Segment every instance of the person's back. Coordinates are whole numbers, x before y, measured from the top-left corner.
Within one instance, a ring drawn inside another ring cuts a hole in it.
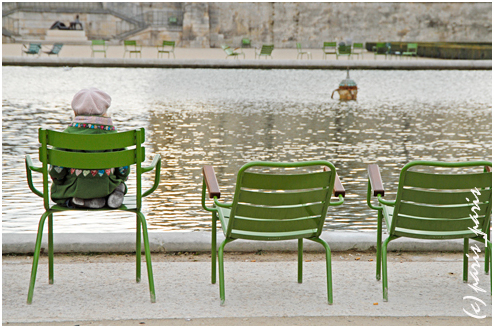
[[[52,166],[49,172],[53,182],[51,189],[51,197],[54,202],[69,207],[101,208],[107,205],[112,208],[118,208],[122,203],[127,188],[124,182],[130,173],[130,167],[111,168],[96,170],[85,170]],[[109,134],[117,131],[107,111],[111,104],[111,97],[106,93],[95,88],[81,90],[75,95],[71,104],[75,115],[73,122],[63,132],[74,134]]]

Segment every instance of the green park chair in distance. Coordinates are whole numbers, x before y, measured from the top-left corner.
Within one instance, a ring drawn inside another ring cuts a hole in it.
[[[23,54],[30,55],[37,55],[39,58],[41,49],[42,48],[41,43],[30,43],[28,48],[26,45],[23,45],[22,52],[22,56]]]
[[[131,58],[133,53],[134,54],[135,54],[137,59],[137,53],[141,59],[142,58],[141,49],[142,51],[142,46],[137,44],[136,40],[124,40],[124,52],[123,57],[125,58],[126,53],[129,53],[129,58]]]
[[[57,55],[57,57],[59,56],[59,52],[60,52],[63,46],[63,43],[55,43],[52,48],[51,50],[47,51],[42,51],[45,53],[49,56],[52,55]]]
[[[469,238],[487,244],[486,251],[485,272],[489,272],[489,260],[491,275],[491,293],[492,291],[492,247],[489,237],[490,218],[492,207],[492,183],[491,162],[485,161],[461,162],[454,163],[423,161],[413,161],[404,166],[401,172],[395,201],[383,200],[385,193],[378,166],[374,164],[369,165],[368,170],[369,178],[367,196],[367,202],[369,207],[378,211],[378,220],[376,278],[380,281],[382,263],[382,274],[383,296],[384,300],[388,301],[387,262],[387,247],[389,242],[401,237],[425,239],[464,239],[463,264],[463,281],[467,283],[468,275],[468,254]],[[458,168],[477,168],[479,172],[475,173],[456,172],[448,174],[442,174]],[[382,244],[382,224],[384,218],[389,237]],[[417,168],[430,170],[440,168],[441,174],[418,171]],[[370,195],[376,196],[380,205],[372,205]],[[472,220],[471,215],[477,216],[478,224]],[[481,194],[472,194],[475,187]],[[481,235],[485,233],[486,241]],[[477,229],[477,233],[470,229]]]
[[[234,59],[238,59],[238,56],[241,55],[245,58],[245,53],[244,55],[243,51],[237,52],[235,51],[239,49],[233,49],[226,45],[223,45],[221,46],[224,51],[225,51],[226,55],[226,59],[229,57],[234,57]]]
[[[337,51],[337,42],[323,42],[323,49],[322,47],[323,53],[323,59],[327,59],[327,55],[332,54],[336,55]]]
[[[312,59],[312,55],[311,52],[305,51],[304,52],[300,43],[296,43],[297,51],[297,58],[298,60],[300,56],[301,59],[303,59],[303,55],[306,55],[307,57],[307,59]]]
[[[384,55],[386,60],[389,53],[391,47],[386,43],[384,42],[378,42],[374,47],[373,45],[373,50],[375,59],[376,59],[378,55]]]
[[[251,46],[251,40],[248,38],[243,38],[242,40],[241,47],[244,48],[250,48]]]
[[[255,52],[255,59],[259,58],[260,60],[261,56],[267,57],[270,56],[272,60],[273,56],[272,58],[272,52],[274,49],[274,45],[267,45],[263,44],[261,48],[257,48]]]
[[[216,257],[218,257],[221,305],[225,299],[223,253],[225,245],[237,239],[259,240],[263,241],[298,240],[298,282],[302,284],[303,242],[304,238],[321,244],[326,250],[326,264],[328,303],[332,304],[331,252],[327,243],[319,237],[322,231],[328,207],[343,204],[345,191],[341,184],[333,164],[326,161],[311,161],[298,163],[253,162],[246,164],[239,170],[232,203],[222,203],[218,201],[221,195],[214,171],[213,166],[204,166],[203,173],[202,205],[205,210],[212,212],[212,246],[211,251],[212,271],[211,282],[216,284]],[[216,224],[219,219],[225,237],[216,254]],[[206,189],[210,198],[214,201],[213,207],[206,207]],[[312,172],[287,174],[294,169],[300,170],[312,168]],[[330,202],[332,191],[339,200],[333,203]]]
[[[103,53],[105,58],[106,58],[106,51],[108,48],[108,46],[104,40],[92,40],[91,47],[92,52],[91,57],[94,57],[94,54],[99,52]]]
[[[418,58],[417,54],[418,48],[418,44],[416,43],[408,43],[407,46],[407,50],[401,54],[403,55],[401,56],[405,56],[412,57],[414,56]]]
[[[363,59],[364,53],[366,50],[364,46],[364,43],[353,43],[352,50],[352,55],[357,55],[358,60],[359,59],[361,54],[362,57]]]
[[[141,227],[144,244],[151,302],[155,302],[155,293],[146,220],[141,210],[142,206],[142,198],[152,193],[158,186],[160,179],[161,158],[159,154],[155,156],[150,166],[142,167],[141,163],[145,160],[145,148],[141,145],[144,141],[144,128],[134,130],[104,135],[77,135],[43,129],[39,129],[39,141],[42,145],[39,149],[39,159],[42,164],[42,167],[35,167],[29,155],[26,156],[26,167],[28,184],[32,192],[43,198],[45,210],[40,219],[33,258],[33,262],[27,303],[31,305],[33,296],[45,220],[48,218],[49,283],[54,284],[54,268],[53,261],[54,257],[53,238],[53,214],[64,211],[89,211],[91,216],[96,215],[98,211],[119,210],[136,213],[136,279],[138,283],[141,278]],[[50,202],[49,175],[48,171],[50,165],[80,169],[85,171],[128,166],[133,165],[136,178],[136,188],[135,195],[126,195],[122,206],[117,209],[111,209],[107,207],[96,209],[77,208],[73,209],[58,205]],[[143,193],[141,187],[141,175],[155,169],[154,185]],[[43,174],[43,190],[41,191],[35,188],[32,178],[32,170]]]
[[[170,54],[173,54],[173,58],[175,58],[174,50],[175,46],[175,41],[168,41],[164,40],[162,43],[162,45],[157,47],[157,52],[158,50],[157,57],[159,58],[161,54],[161,59],[163,55],[165,53],[167,53],[168,54],[168,58],[170,58]]]
[[[346,45],[340,44],[342,45],[338,45],[336,54],[336,58],[337,60],[339,56],[347,56],[348,60],[352,58],[352,46],[350,45]]]

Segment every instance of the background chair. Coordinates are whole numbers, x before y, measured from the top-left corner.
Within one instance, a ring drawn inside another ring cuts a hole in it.
[[[491,292],[492,290],[492,246],[489,238],[490,218],[492,207],[492,174],[489,170],[493,163],[485,161],[451,163],[423,161],[414,161],[404,166],[401,171],[396,199],[392,201],[383,200],[385,193],[378,166],[374,164],[368,166],[369,180],[368,184],[367,201],[369,207],[378,211],[377,255],[376,278],[380,280],[382,263],[382,274],[383,296],[384,300],[388,301],[387,264],[387,246],[390,241],[403,237],[426,239],[464,239],[463,266],[463,279],[465,283],[468,278],[468,259],[467,255],[469,238],[486,244],[485,273],[489,271],[488,262],[491,266]],[[419,168],[431,170],[438,167],[444,169],[440,171],[445,172],[444,168],[451,170],[455,168],[477,168],[477,172],[473,173],[437,174],[413,170]],[[388,238],[382,244],[382,222],[383,218],[388,232]],[[376,196],[380,205],[371,205],[371,195]],[[472,213],[477,215],[478,225],[471,218]],[[480,195],[471,194],[474,188],[479,189]],[[475,233],[472,228],[477,229],[479,234]],[[485,233],[486,241],[481,235]]]
[[[342,205],[345,192],[339,180],[335,167],[331,163],[324,161],[310,161],[312,162],[294,163],[253,162],[245,165],[238,172],[236,185],[232,203],[221,203],[217,200],[221,196],[213,168],[209,166],[203,167],[203,176],[202,205],[205,210],[212,212],[212,283],[216,283],[216,224],[219,219],[226,240],[219,246],[218,257],[221,304],[225,302],[223,252],[225,245],[237,239],[272,241],[293,239],[298,240],[298,282],[302,283],[303,245],[303,238],[322,244],[326,251],[326,260],[328,303],[332,305],[331,256],[330,249],[327,243],[320,238],[327,211],[329,205]],[[286,168],[313,169],[308,173],[287,174]],[[212,208],[206,207],[206,188],[210,198],[214,198],[214,204]],[[330,203],[331,194],[334,190],[334,196],[339,198],[338,202]],[[267,168],[271,173],[264,172]]]
[[[144,139],[144,128],[112,134],[94,135],[77,135],[43,129],[39,129],[39,141],[41,145],[39,152],[39,158],[43,167],[35,167],[29,155],[26,156],[26,167],[28,184],[32,192],[43,198],[45,211],[41,217],[38,228],[29,289],[27,303],[31,305],[33,295],[42,240],[44,224],[48,217],[49,284],[54,284],[53,247],[53,214],[64,211],[90,211],[93,216],[99,211],[113,210],[109,208],[95,209],[80,208],[72,209],[54,204],[50,204],[50,195],[48,166],[53,165],[64,167],[76,168],[84,171],[95,170],[105,168],[113,168],[133,165],[135,169],[136,183],[136,194],[132,196],[126,195],[122,206],[116,210],[128,211],[136,214],[137,225],[136,244],[136,281],[139,282],[141,277],[141,227],[144,244],[151,302],[155,302],[155,293],[146,220],[141,210],[142,206],[142,198],[148,196],[158,187],[160,176],[161,159],[159,155],[155,156],[150,166],[142,168],[141,163],[145,158],[145,150],[142,146]],[[141,186],[141,174],[155,169],[154,185],[142,193]],[[32,179],[32,170],[43,174],[43,190],[39,191],[34,186]],[[125,147],[135,147],[129,149]]]
[[[378,55],[384,55],[386,60],[388,55],[388,54],[391,48],[388,44],[383,42],[380,42],[373,46],[373,50],[375,59],[376,59]]]
[[[106,58],[106,51],[108,47],[108,46],[104,40],[92,40],[92,42],[91,46],[92,52],[91,57],[94,57],[94,54],[99,52],[103,53],[105,58]]]
[[[226,59],[231,56],[235,57],[233,58],[237,60],[239,55],[243,55],[243,56],[245,60],[245,55],[243,52],[243,51],[238,52],[234,51],[239,49],[240,48],[233,49],[226,45],[221,45],[222,49],[225,51],[226,55]]]
[[[299,59],[299,55],[301,59],[303,59],[303,55],[307,55],[307,59],[312,59],[312,57],[311,52],[306,51],[304,52],[302,48],[300,43],[296,43],[297,49],[297,59]]]
[[[40,56],[41,44],[42,43],[30,43],[28,48],[26,45],[23,45],[22,52],[22,54],[31,55],[37,55],[38,57]]]
[[[51,50],[47,51],[42,51],[45,53],[50,56],[51,55],[57,55],[57,57],[59,56],[59,52],[60,52],[63,46],[63,44],[61,43],[58,43],[54,44]]]
[[[251,40],[248,38],[243,38],[242,40],[241,47],[244,48],[250,48],[251,46]]]
[[[335,42],[325,42],[324,41],[322,51],[323,49],[323,57],[325,60],[328,54],[332,54],[336,55],[337,47],[337,43]]]
[[[173,54],[174,59],[175,57],[174,51],[175,45],[175,41],[163,41],[161,46],[159,46],[157,47],[158,55],[157,53],[159,59],[160,55],[161,55],[161,59],[164,53],[166,53],[168,54],[168,58],[170,58],[170,54]]]
[[[124,40],[124,53],[123,57],[125,58],[126,53],[129,53],[129,58],[131,58],[131,55],[134,54],[136,55],[136,59],[137,58],[137,54],[139,54],[139,57],[142,58],[142,56],[141,52],[142,46],[137,44],[136,40]]]
[[[255,57],[255,59],[259,58],[260,60],[261,56],[267,57],[270,56],[272,60],[273,56],[272,58],[272,52],[274,49],[274,45],[265,45],[263,44],[261,48],[256,48]]]
[[[364,46],[364,43],[353,43],[352,50],[352,54],[354,54],[358,56],[357,58],[361,57],[359,56],[361,55],[363,59],[364,53],[366,50]]]
[[[408,43],[407,46],[407,50],[401,54],[403,55],[401,56],[405,56],[412,57],[414,56],[418,58],[417,52],[418,50],[418,44],[416,43]]]
[[[351,57],[352,59],[352,46],[350,45],[341,44],[337,46],[336,58],[337,60],[339,56],[347,56],[349,60]]]

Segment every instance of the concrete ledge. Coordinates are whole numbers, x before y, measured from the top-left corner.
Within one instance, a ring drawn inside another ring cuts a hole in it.
[[[101,58],[90,58],[30,57],[8,56],[2,58],[2,66],[44,66],[59,67],[63,66],[76,67],[116,67],[139,68],[200,68],[223,69],[347,69],[374,69],[399,70],[492,70],[492,60],[424,60],[420,59],[394,60],[316,60],[307,61],[265,59],[261,60],[194,59],[149,59]]]
[[[135,252],[135,233],[127,233],[55,233],[54,238],[54,252],[59,253],[82,253],[95,252],[128,253]],[[174,252],[179,251],[202,252],[210,251],[211,243],[211,232],[153,232],[149,233],[151,252]],[[321,238],[329,243],[332,251],[346,251],[351,250],[364,251],[375,250],[376,244],[376,233],[358,232],[332,232],[323,232]],[[463,240],[424,240],[405,238],[401,238],[390,243],[388,249],[392,251],[463,251]],[[36,233],[2,233],[2,254],[27,254],[34,252]],[[254,252],[259,250],[272,251],[297,251],[297,245],[295,241],[261,242],[255,241],[239,240],[226,246],[226,251],[235,251]],[[322,245],[307,240],[304,244],[304,249],[308,251],[323,251]],[[47,234],[43,234],[42,248],[47,249]],[[224,239],[223,234],[217,234],[217,240],[218,246]],[[383,235],[383,240],[388,236]],[[483,244],[478,243],[482,248]]]

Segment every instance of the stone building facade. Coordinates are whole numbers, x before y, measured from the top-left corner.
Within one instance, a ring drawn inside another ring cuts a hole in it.
[[[117,43],[125,39],[140,40],[143,45],[156,45],[165,39],[176,40],[179,47],[194,47],[198,48],[219,47],[223,44],[239,46],[243,37],[251,39],[254,46],[272,42],[277,48],[294,48],[299,41],[304,48],[320,48],[323,41],[345,40],[350,39],[356,42],[400,41],[405,42],[468,42],[479,43],[492,41],[492,3],[422,3],[412,2],[408,3],[294,2],[239,2],[233,3],[215,2],[203,3],[171,2],[107,3],[103,2],[85,3],[58,2],[54,3],[3,3],[2,4],[3,26],[3,42],[15,42],[25,40],[43,40],[49,27],[56,21],[71,22],[77,13],[85,27],[88,39],[104,39]]]

